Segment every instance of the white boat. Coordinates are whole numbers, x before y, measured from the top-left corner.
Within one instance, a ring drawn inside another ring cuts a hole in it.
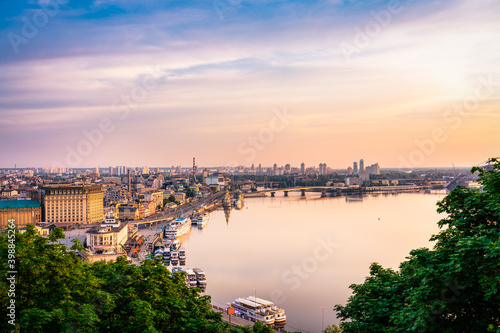
[[[164,261],[165,260],[170,260],[171,254],[170,249],[169,247],[165,247],[163,254]]]
[[[197,287],[197,280],[195,272],[191,269],[185,269],[186,275],[186,283],[192,288]]]
[[[246,298],[247,300],[261,304],[272,311],[274,313],[275,319],[275,325],[287,324],[286,323],[286,318],[285,311],[282,309],[278,307],[272,302],[259,298],[257,298],[253,296],[250,296]]]
[[[198,288],[199,287],[202,288],[206,287],[207,282],[205,274],[202,270],[198,268],[194,268],[193,270],[196,275]]]
[[[209,214],[205,213],[206,214],[198,215],[197,217],[193,218],[193,224],[197,224],[199,226],[203,226],[207,224],[209,220]]]
[[[175,239],[171,242],[170,247],[170,248],[173,252],[173,250],[178,250],[180,247],[180,242],[176,239]]]
[[[184,248],[182,247],[180,247],[179,252],[179,260],[184,261],[186,258],[186,253]]]
[[[189,217],[181,217],[171,222],[169,226],[165,229],[165,237],[169,239],[173,239],[177,237],[179,237],[186,233],[190,229],[191,225],[191,221]]]
[[[250,300],[248,298],[239,298],[230,304],[235,310],[244,315],[252,319],[260,321],[266,324],[271,326],[275,324],[275,314],[269,307],[262,304],[256,301]]]

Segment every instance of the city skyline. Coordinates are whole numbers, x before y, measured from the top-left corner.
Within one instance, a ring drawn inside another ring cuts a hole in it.
[[[318,166],[322,162],[335,169],[346,168],[362,156],[367,165],[377,162],[385,168],[410,167],[466,167],[476,165],[498,154],[499,135],[500,76],[498,71],[500,3],[490,0],[479,2],[468,0],[430,1],[254,1],[148,2],[138,5],[125,1],[90,1],[82,3],[48,0],[35,2],[1,2],[0,45],[0,70],[3,74],[0,92],[0,168],[45,167],[91,168],[123,165],[148,166],[190,165],[194,155],[201,165],[267,165]]]

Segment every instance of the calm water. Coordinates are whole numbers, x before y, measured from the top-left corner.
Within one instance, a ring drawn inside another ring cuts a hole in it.
[[[182,241],[187,251],[187,267],[200,267],[206,272],[208,284],[206,293],[212,296],[212,302],[222,307],[236,298],[253,295],[273,301],[286,310],[288,330],[299,330],[305,332],[320,332],[322,327],[322,310],[324,314],[324,325],[338,322],[332,307],[336,304],[344,304],[351,293],[348,286],[353,283],[362,283],[369,272],[369,263],[378,262],[384,266],[396,269],[413,248],[433,246],[428,240],[433,234],[438,232],[436,202],[444,197],[444,191],[430,194],[414,193],[364,196],[362,201],[347,201],[345,197],[335,198],[320,198],[320,193],[308,193],[306,198],[301,198],[299,193],[291,193],[288,199],[279,194],[274,198],[246,198],[243,210],[232,210],[228,225],[223,210],[211,213],[209,224],[202,230],[194,228]]]

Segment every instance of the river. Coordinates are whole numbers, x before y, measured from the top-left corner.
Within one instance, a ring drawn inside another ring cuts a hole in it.
[[[320,198],[320,193],[308,193],[305,198],[291,191],[288,198],[278,192],[274,198],[246,198],[244,209],[231,211],[228,223],[224,211],[215,211],[210,214],[210,220],[204,229],[193,228],[182,240],[187,253],[187,267],[198,267],[206,271],[208,286],[205,294],[211,295],[213,304],[224,306],[238,297],[254,296],[273,301],[285,310],[287,315],[287,331],[318,332],[327,324],[338,323],[333,308],[335,304],[344,304],[351,294],[349,284],[362,283],[369,272],[369,263],[376,262],[396,270],[412,248],[433,247],[428,238],[439,231],[437,224],[440,217],[436,210],[436,203],[445,196],[444,190],[428,193],[373,194],[351,199],[344,197]]]

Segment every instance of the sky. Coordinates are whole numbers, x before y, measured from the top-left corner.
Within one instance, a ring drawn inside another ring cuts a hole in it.
[[[500,132],[500,4],[499,0],[383,1],[334,0],[302,1],[264,0],[167,1],[98,0],[90,1],[54,0],[4,1],[0,5],[0,167],[79,167],[191,165],[194,156],[199,166],[278,164],[317,166],[322,162],[333,168],[346,168],[363,157],[366,166],[377,162],[383,167],[444,167],[477,165],[490,157],[499,156]]]

